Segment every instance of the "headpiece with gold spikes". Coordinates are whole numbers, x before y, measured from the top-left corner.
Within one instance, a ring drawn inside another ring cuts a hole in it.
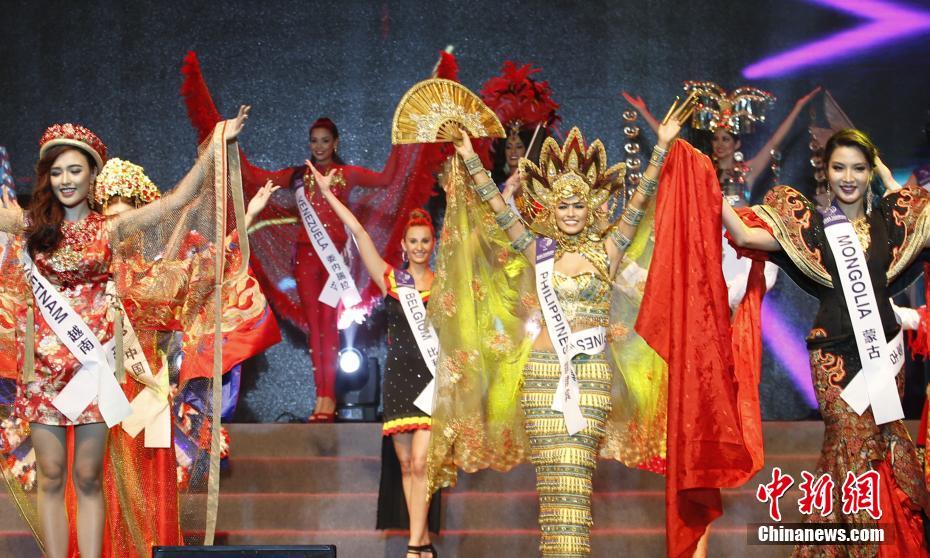
[[[94,194],[94,200],[97,206],[105,209],[111,199],[118,196],[123,198],[128,202],[136,207],[145,205],[159,198],[160,192],[157,187],[147,176],[141,166],[118,158],[108,160],[97,178]]]
[[[525,158],[520,160],[521,194],[524,199],[518,205],[528,226],[538,234],[551,237],[560,235],[551,216],[560,201],[576,197],[580,198],[589,208],[588,226],[584,233],[588,235],[602,236],[614,223],[609,221],[605,205],[623,195],[626,167],[624,163],[618,163],[608,168],[606,151],[599,138],[587,146],[579,129],[574,126],[561,147],[554,138],[547,138],[541,148],[539,166]]]

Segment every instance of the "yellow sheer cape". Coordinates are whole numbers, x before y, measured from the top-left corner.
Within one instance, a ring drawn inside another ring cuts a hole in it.
[[[447,205],[428,313],[441,341],[428,461],[429,491],[455,485],[458,468],[468,473],[487,468],[505,471],[525,460],[528,446],[520,403],[523,370],[533,342],[527,332],[528,324],[538,309],[533,270],[523,255],[512,250],[509,239],[498,227],[488,206],[477,197],[457,156],[449,161],[440,180],[446,192]],[[600,453],[606,458],[616,459],[630,466],[664,472],[666,417],[667,367],[633,329],[652,252],[652,210],[644,220],[617,273],[612,292],[608,358],[614,372],[612,391],[613,407]]]

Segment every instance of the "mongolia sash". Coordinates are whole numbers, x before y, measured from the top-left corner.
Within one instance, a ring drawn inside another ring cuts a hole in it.
[[[904,415],[894,379],[904,362],[903,336],[899,334],[891,343],[887,343],[864,252],[853,227],[846,216],[835,203],[823,211],[824,231],[836,262],[861,364],[861,370],[850,382],[840,395],[860,416],[870,405],[877,425],[903,419]]]

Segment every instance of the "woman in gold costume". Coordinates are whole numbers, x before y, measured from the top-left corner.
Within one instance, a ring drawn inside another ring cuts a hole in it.
[[[446,174],[448,205],[430,313],[441,343],[429,470],[433,488],[455,483],[455,466],[471,471],[486,467],[507,470],[528,455],[536,470],[542,534],[540,548],[543,556],[589,556],[590,544],[592,478],[599,452],[632,465],[661,472],[664,458],[664,369],[656,356],[633,334],[631,325],[645,272],[651,215],[647,211],[667,149],[692,109],[690,100],[672,110],[659,129],[659,141],[641,182],[619,216],[616,207],[623,194],[624,164],[607,168],[606,150],[598,139],[587,146],[578,128],[572,129],[561,148],[551,137],[543,145],[539,166],[524,158],[520,162],[520,218],[501,196],[466,136],[455,143],[470,177],[457,172],[457,159]],[[548,323],[537,337],[524,309],[538,307]],[[525,271],[535,271],[537,289],[533,289]],[[499,231],[504,231],[513,251],[507,249]],[[492,219],[475,194],[496,214]],[[472,228],[464,221],[470,211]],[[523,412],[515,409],[518,396]]]

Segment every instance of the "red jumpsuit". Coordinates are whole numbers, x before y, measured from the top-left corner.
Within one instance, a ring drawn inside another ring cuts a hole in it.
[[[305,231],[302,227],[297,240],[295,264],[293,272],[301,302],[302,316],[308,328],[308,343],[314,370],[314,378],[318,397],[335,398],[336,358],[339,349],[338,316],[337,309],[320,302],[318,298],[328,280],[328,273],[315,251]],[[355,187],[372,188],[386,186],[394,173],[397,157],[391,157],[383,172],[378,173],[359,166],[347,165],[330,165],[318,167],[325,174],[336,168],[336,175],[332,184],[332,190],[343,203],[348,203],[348,193]],[[320,195],[311,179],[306,192],[313,207],[338,250],[342,253],[348,238],[345,228],[331,207]],[[293,190],[304,187],[305,177],[310,173],[306,167],[296,167],[291,183]]]

